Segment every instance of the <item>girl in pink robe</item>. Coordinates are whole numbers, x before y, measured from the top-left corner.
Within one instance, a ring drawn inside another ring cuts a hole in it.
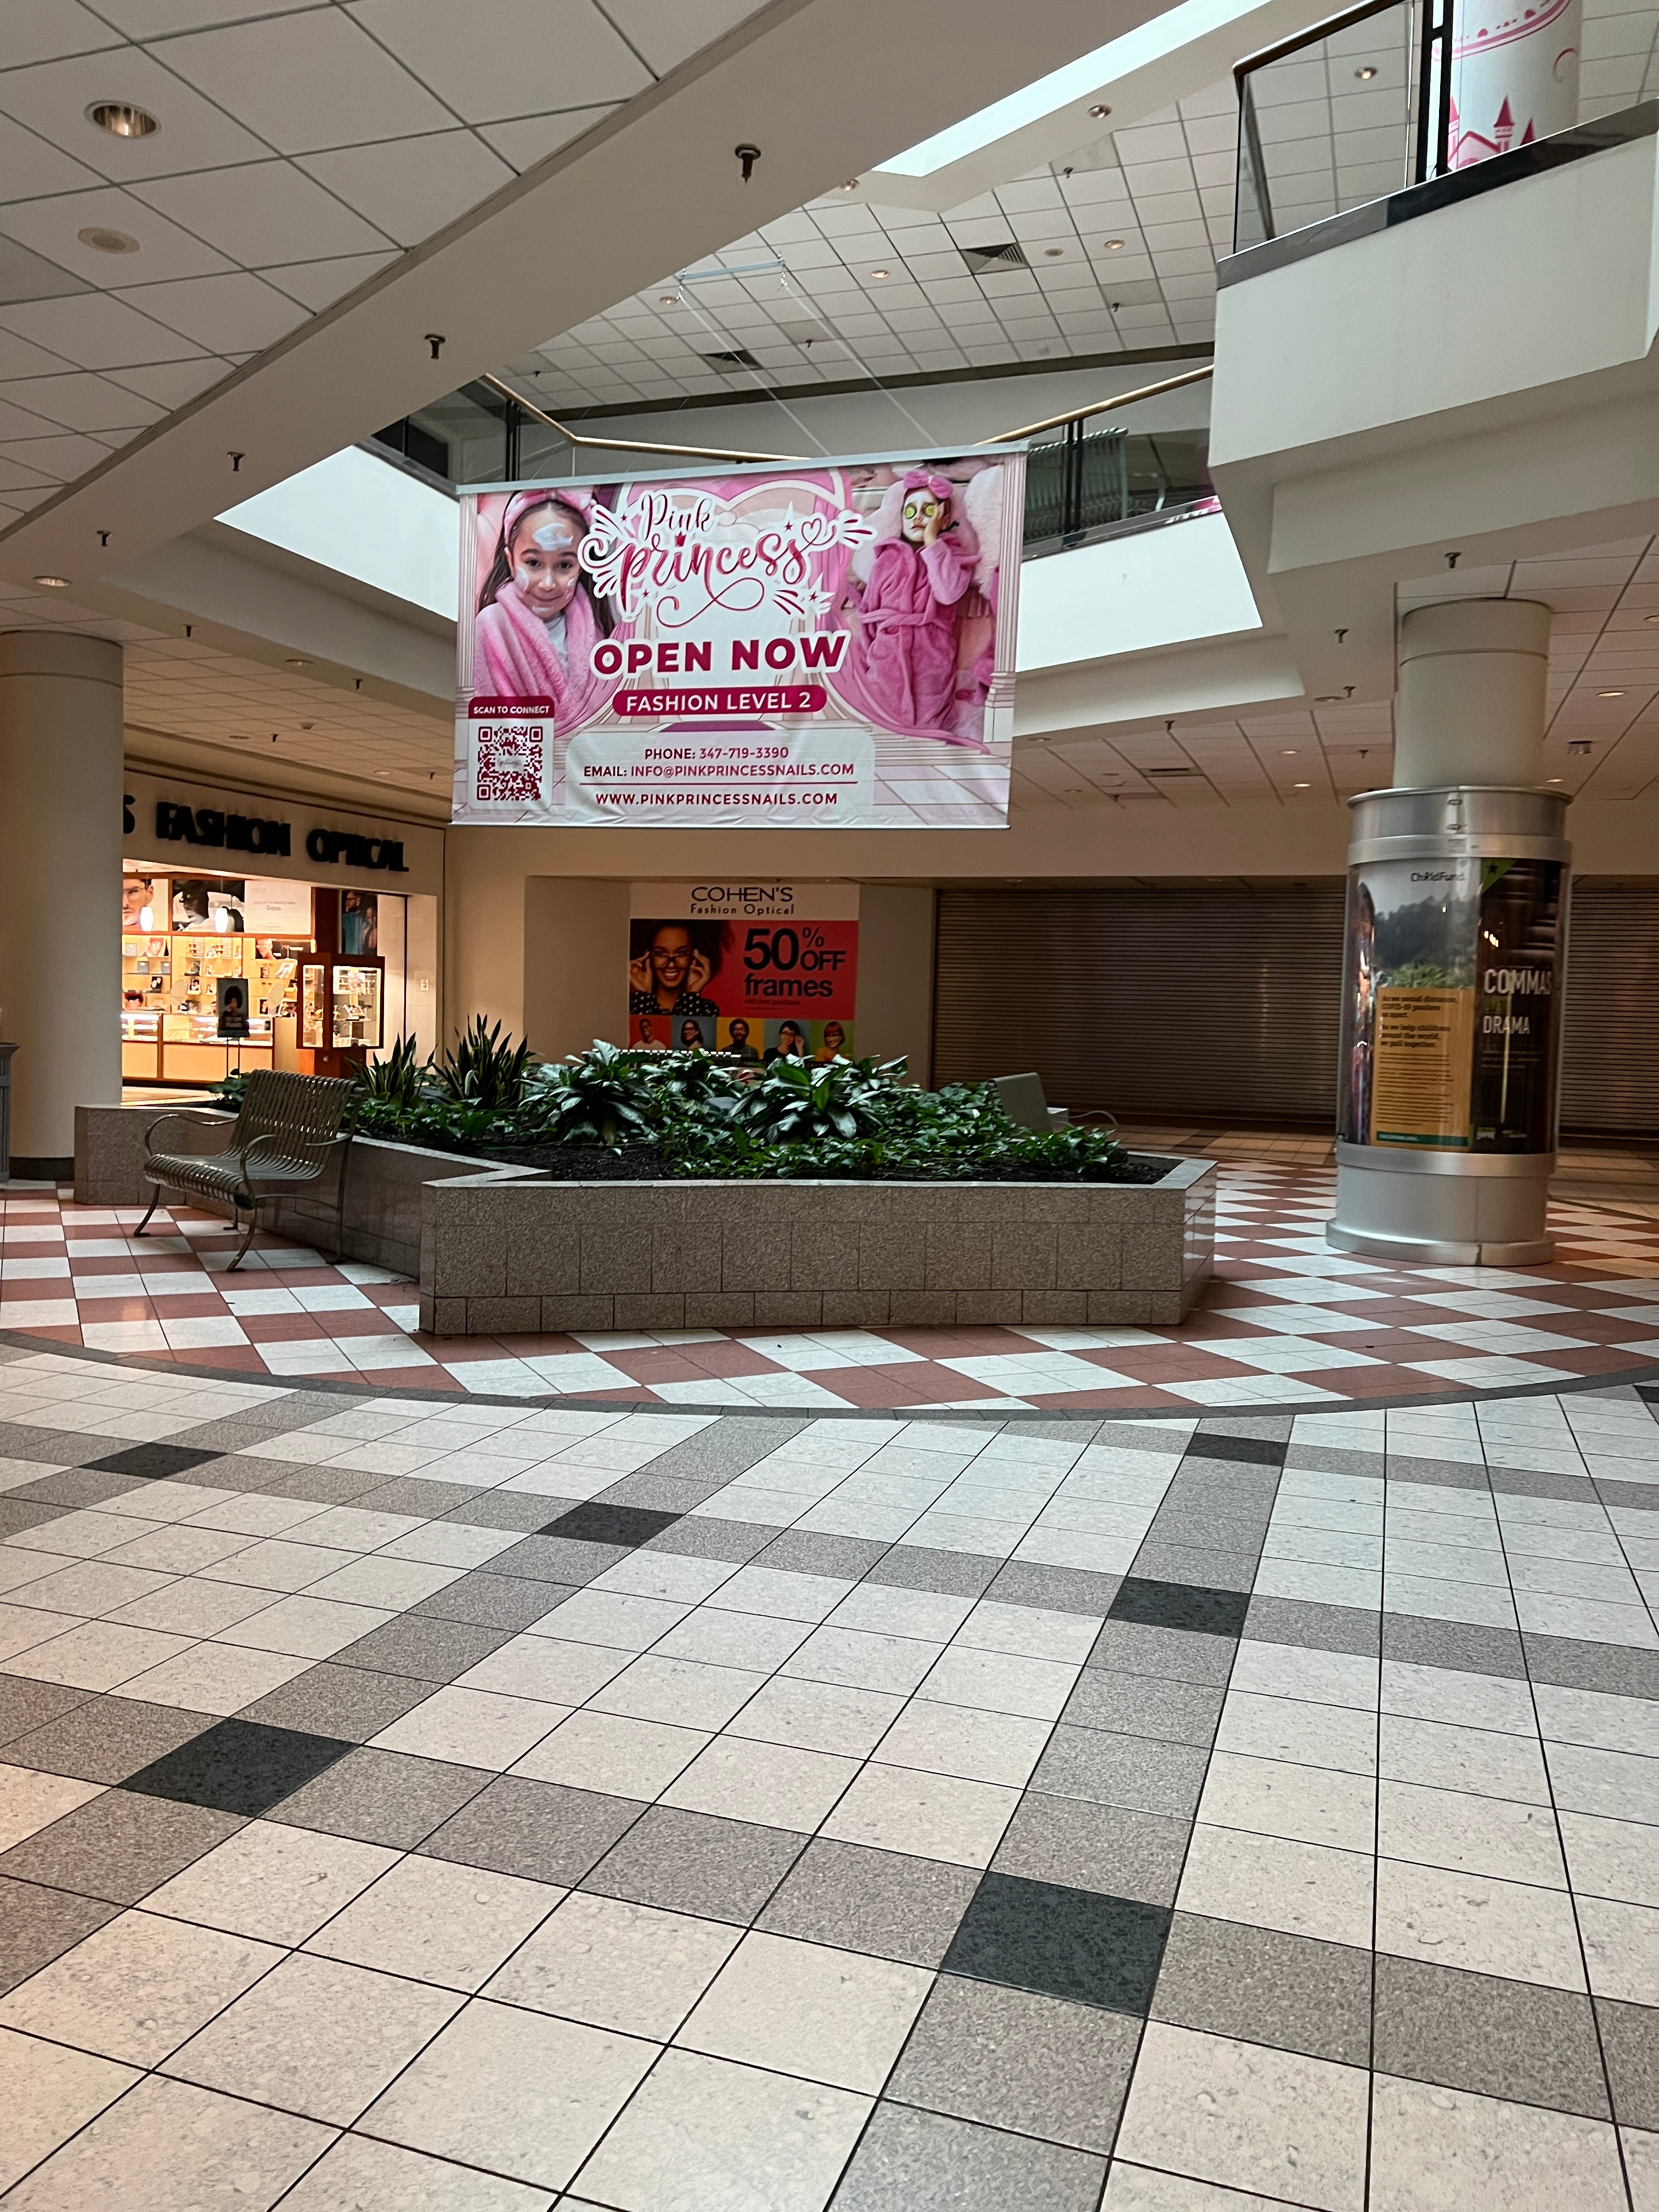
[[[877,540],[850,653],[855,686],[872,717],[889,729],[963,742],[956,728],[959,604],[974,580],[980,548],[968,526],[952,514],[956,486],[942,477],[912,470],[895,489],[900,498],[884,500],[876,519]]]
[[[556,733],[563,737],[596,714],[615,690],[617,679],[597,676],[591,668],[591,648],[611,630],[607,609],[594,599],[577,556],[590,524],[578,493],[565,491],[516,494],[505,508],[495,561],[480,597],[474,633],[474,686],[476,694],[502,699],[551,702]]]

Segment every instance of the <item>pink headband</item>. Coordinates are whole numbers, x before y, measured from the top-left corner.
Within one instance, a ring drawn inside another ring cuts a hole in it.
[[[926,488],[936,499],[946,501],[951,498],[955,489],[950,481],[939,476],[921,471],[911,471],[903,479],[902,489],[906,492]]]
[[[526,514],[540,506],[558,503],[572,508],[586,525],[592,522],[586,501],[580,494],[570,490],[562,489],[557,491],[533,490],[520,492],[511,498],[503,514],[501,527],[502,545],[509,544],[514,530]]]

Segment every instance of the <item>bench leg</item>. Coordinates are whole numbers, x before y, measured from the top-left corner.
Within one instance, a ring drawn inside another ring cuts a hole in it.
[[[159,1203],[161,1192],[160,1185],[152,1186],[153,1195],[149,1207],[137,1227],[133,1231],[132,1235],[136,1237],[143,1235]]]
[[[257,1207],[250,1206],[248,1224],[241,1242],[226,1273],[235,1272],[240,1266],[250,1247],[258,1226]],[[233,1200],[234,1218],[236,1208]]]

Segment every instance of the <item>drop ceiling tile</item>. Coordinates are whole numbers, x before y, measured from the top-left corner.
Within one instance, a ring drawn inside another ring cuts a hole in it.
[[[27,466],[12,459],[7,452],[0,451],[0,490],[12,496],[15,504],[15,495],[32,490],[49,491],[56,489],[58,480],[47,475],[39,468]]]
[[[100,370],[181,359],[202,349],[115,296],[88,293],[71,297],[33,301],[0,307],[0,327],[47,348],[78,367]]]
[[[482,127],[479,134],[520,174],[574,141],[614,110],[612,103],[520,118]]]
[[[380,253],[349,256],[307,264],[277,265],[260,271],[264,279],[315,313],[330,306],[399,256],[389,248]]]
[[[58,425],[54,418],[43,415],[38,408],[18,398],[0,397],[0,439],[10,443],[20,439],[51,434]],[[0,384],[0,393],[4,393],[9,387]]]
[[[126,46],[112,55],[92,55],[4,71],[0,76],[0,110],[112,181],[121,182],[255,158],[266,149],[248,131],[143,51]],[[144,107],[161,125],[155,134],[137,140],[112,137],[88,122],[85,111],[89,104],[114,99]]]
[[[99,11],[127,36],[142,40],[246,19],[252,15],[267,15],[295,11],[317,4],[317,0],[99,0]]]
[[[188,339],[209,349],[227,354],[263,349],[306,319],[306,311],[255,275],[239,272],[144,288],[126,297]]]
[[[117,187],[101,185],[94,189],[26,201],[0,209],[0,231],[101,289],[119,283],[160,281],[222,272],[233,265],[222,255],[131,193]],[[137,252],[112,254],[83,243],[79,234],[88,229],[118,232],[137,240]],[[210,192],[224,172],[205,173],[203,181]]]
[[[415,76],[339,9],[331,6],[267,18],[169,40],[164,48],[167,66],[211,98],[242,116],[270,145],[289,155],[440,128],[453,118]],[[470,23],[471,37],[479,36],[476,20],[457,15],[455,20]]]
[[[619,101],[649,86],[652,75],[590,0],[492,0],[486,23],[453,0],[356,0],[347,12],[387,47],[457,115],[471,123],[499,121],[534,111]],[[337,133],[333,143],[371,135],[360,130]]]
[[[0,383],[0,398],[33,410],[52,423],[76,430],[94,432],[143,426],[158,418],[161,409],[109,380],[87,374],[67,373],[58,375]]]
[[[7,67],[18,66],[111,48],[121,43],[119,36],[77,0],[6,0],[3,25],[4,52]]]
[[[410,247],[484,200],[514,178],[511,167],[467,131],[455,131],[309,156],[301,166],[403,246]]]
[[[72,366],[59,356],[7,331],[0,331],[0,379],[9,380],[33,374],[50,374]]]
[[[103,181],[97,173],[5,115],[0,115],[0,204],[95,185]]]
[[[141,188],[142,198],[222,251],[245,269],[382,249],[388,241],[377,229],[292,163],[276,159],[151,182]]]
[[[656,74],[663,74],[760,12],[763,0],[607,0],[606,13]]]
[[[64,483],[70,481],[106,458],[110,447],[106,444],[85,435],[58,434],[21,441],[8,441],[8,454],[22,465]]]

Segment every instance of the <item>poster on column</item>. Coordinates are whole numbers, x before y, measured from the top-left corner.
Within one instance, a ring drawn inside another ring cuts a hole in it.
[[[1006,828],[1024,471],[1023,448],[659,473],[618,481],[509,485],[463,495],[453,821],[473,825]]]
[[[626,1035],[629,1044],[647,1048],[717,1050],[747,1066],[768,1064],[780,1056],[821,1060],[854,1056],[859,894],[857,885],[835,883],[746,883],[715,877],[698,881],[631,885]]]

